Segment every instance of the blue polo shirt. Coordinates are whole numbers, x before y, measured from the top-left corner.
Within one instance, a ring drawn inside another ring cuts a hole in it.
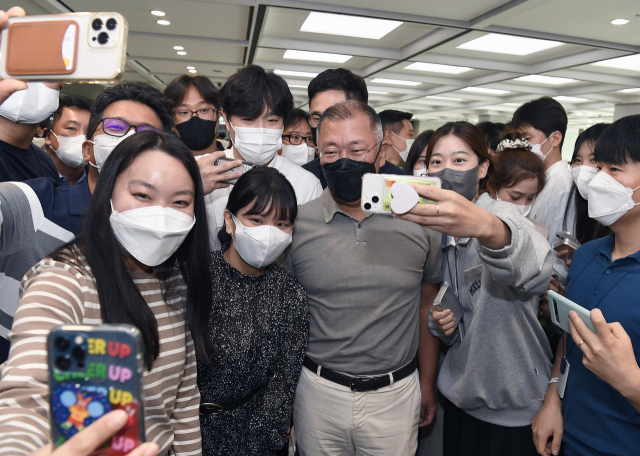
[[[567,340],[567,357],[570,367],[562,408],[564,420],[563,450],[567,456],[600,455],[640,455],[640,413],[617,391],[585,368],[582,362],[582,353],[568,335]],[[619,322],[630,337],[637,360],[640,353],[640,298],[638,285],[640,281],[640,252],[612,262],[611,256],[614,245],[614,233],[603,238],[587,243],[575,252],[568,277],[566,297],[590,310],[596,308],[601,310],[607,323]]]

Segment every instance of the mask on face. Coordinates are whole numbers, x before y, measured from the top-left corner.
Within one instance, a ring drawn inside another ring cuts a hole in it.
[[[341,158],[334,162],[328,163],[322,165],[322,171],[328,187],[335,198],[348,203],[355,202],[361,198],[362,180],[365,173],[376,173],[376,169],[373,163],[362,161],[357,161],[347,158]]]
[[[591,181],[588,187],[588,203],[589,217],[597,221],[605,226],[610,226],[618,220],[634,207],[640,204],[633,201],[632,195],[639,187],[633,189],[625,187],[607,173],[599,171]]]
[[[283,129],[256,128],[242,127],[234,127],[229,120],[229,125],[235,133],[235,139],[232,141],[234,146],[246,161],[257,164],[268,164],[273,158],[278,150],[282,148],[282,137]]]
[[[112,136],[107,134],[102,134],[94,137],[94,141],[89,141],[93,146],[95,160],[96,164],[89,162],[90,165],[98,169],[99,173],[108,157],[117,145],[125,139],[136,133],[134,130],[130,130],[126,135],[119,137]]]
[[[176,125],[176,128],[180,136],[180,138],[189,149],[195,151],[200,151],[209,147],[215,139],[216,134],[215,130],[217,122],[214,120],[204,120],[194,115],[190,120]]]
[[[597,172],[597,168],[583,165],[580,166],[572,167],[571,170],[573,180],[580,194],[584,199],[588,199],[588,186],[591,181],[595,176]]]
[[[531,210],[532,206],[532,204],[526,205],[521,205],[514,203],[510,203],[513,204],[518,211],[525,217],[527,217]],[[496,193],[496,200],[498,201],[503,201],[497,195]]]
[[[449,168],[446,168],[438,172],[428,174],[429,176],[438,177],[442,180],[442,188],[448,190],[452,190],[471,201],[476,197],[478,186],[478,173],[479,167],[477,166],[472,169],[465,171],[454,170]]]
[[[413,172],[413,176],[418,176],[416,177],[423,176],[427,176],[427,168],[425,167],[426,168],[415,169],[414,167]]]
[[[119,213],[113,209],[113,204],[111,203],[112,212],[110,218],[110,223],[115,236],[124,249],[133,257],[143,264],[149,266],[156,266],[163,263],[176,252],[191,230],[195,223],[195,219],[179,211],[169,208],[157,206],[138,208]]]
[[[292,241],[292,234],[284,232],[275,226],[269,225],[250,227],[245,226],[231,213],[235,226],[235,233],[232,235],[234,243],[234,247],[238,253],[246,263],[254,267],[259,268],[265,267],[274,262],[284,251]]]
[[[535,153],[544,162],[546,158],[549,154],[553,148],[553,147],[548,151],[546,155],[542,153],[541,148],[542,145],[546,142],[547,142],[551,135],[545,139],[542,143],[538,144],[531,145],[531,152]]]
[[[312,160],[315,154],[315,148],[309,146],[304,142],[298,145],[294,145],[282,144],[282,156],[297,165],[301,166],[307,163]]]
[[[406,162],[410,149],[414,141],[414,139],[406,139],[402,138],[398,135],[392,132],[391,131],[392,134],[402,140],[406,142],[406,147],[404,150],[400,151],[394,147],[392,146],[400,155],[403,161]]]
[[[48,118],[51,114],[57,110],[59,101],[59,91],[52,89],[40,82],[30,82],[27,89],[15,92],[8,97],[0,106],[0,116],[4,117],[14,122],[28,124],[37,124]]]
[[[63,163],[74,168],[80,168],[86,165],[82,153],[82,145],[86,138],[84,135],[72,136],[72,137],[57,135],[52,131],[50,132],[57,138],[58,144],[58,149],[55,149],[51,146],[49,146]]]

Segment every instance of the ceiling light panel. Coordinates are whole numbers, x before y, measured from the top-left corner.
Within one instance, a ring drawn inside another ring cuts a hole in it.
[[[155,16],[161,17],[165,16],[165,13],[163,11],[155,10],[150,12],[152,13],[151,14]]]
[[[473,70],[473,68],[456,66],[438,64],[418,62],[415,62],[404,68],[410,70],[422,71],[429,72],[451,74],[459,74]]]
[[[634,54],[636,55],[631,55],[602,61],[594,63],[591,65],[627,70],[636,71],[640,72],[640,54]]]
[[[389,93],[390,92],[377,91],[373,91],[369,90],[368,93],[371,94],[381,94],[385,95]]]
[[[286,50],[283,57],[285,59],[301,60],[310,61],[326,62],[335,63],[344,63],[354,56],[348,55],[336,54],[319,52],[315,52],[295,50]]]
[[[420,82],[401,80],[391,79],[379,78],[375,78],[370,82],[375,83],[396,85],[417,86],[422,84]]]
[[[611,21],[611,24],[616,25],[624,25],[628,23],[629,21],[630,20],[620,18],[622,19],[615,19]]]
[[[465,87],[467,88],[460,89],[460,90],[468,92],[480,93],[497,95],[501,95],[505,94],[510,93],[510,91],[480,87]]]
[[[431,99],[435,99],[453,101],[463,101],[463,99],[450,97],[434,96],[426,96],[425,98]]]
[[[157,23],[160,25],[170,25],[170,21],[166,20],[157,20]]]
[[[553,85],[562,85],[570,83],[577,82],[577,80],[569,78],[553,77],[541,75],[528,75],[513,79],[516,81],[528,82],[535,83]]]
[[[282,70],[276,69],[273,73],[283,76],[294,76],[311,78],[315,78],[318,74],[318,73],[303,72],[297,71]]]
[[[303,24],[300,30],[302,32],[307,32],[372,39],[380,39],[401,25],[403,22],[346,15],[315,12],[311,12]]]
[[[627,88],[629,89],[624,89],[619,91],[619,92],[624,93],[635,93],[640,92],[640,88]]]
[[[564,43],[556,41],[544,40],[491,33],[475,39],[456,47],[459,49],[470,50],[485,52],[514,55],[524,56],[563,45]]]
[[[590,101],[587,99],[578,97],[564,96],[558,96],[556,97],[552,97],[556,100],[561,102],[578,103]]]
[[[289,84],[288,87],[293,88],[302,88],[307,89],[308,87],[309,86],[301,85]]]

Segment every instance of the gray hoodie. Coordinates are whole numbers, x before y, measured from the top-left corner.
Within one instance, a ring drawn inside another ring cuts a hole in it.
[[[460,239],[454,246],[443,240],[444,257],[443,266],[444,281],[450,283],[452,292],[446,292],[443,307],[450,308],[456,317],[456,331],[450,336],[445,336],[429,316],[429,326],[431,333],[450,346],[438,377],[438,389],[456,406],[479,420],[507,427],[528,426],[542,405],[550,377],[552,353],[549,343],[538,320],[538,296],[546,290],[553,272],[553,252],[548,242],[524,216],[510,203],[494,201],[488,194],[482,194],[475,205],[490,211],[508,225],[512,233],[511,244],[500,250],[492,250],[482,245],[475,239]]]

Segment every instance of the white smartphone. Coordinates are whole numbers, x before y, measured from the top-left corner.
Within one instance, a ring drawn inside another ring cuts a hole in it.
[[[441,189],[441,180],[437,177],[422,176],[418,177],[405,175],[379,174],[365,174],[363,180],[361,202],[361,209],[367,213],[392,215],[391,204],[393,197],[391,191],[392,185],[396,182],[403,182],[423,185],[434,186]],[[435,201],[420,197],[419,204],[435,204]]]
[[[592,322],[589,310],[559,294],[550,290],[547,293],[550,310],[551,319],[554,324],[570,334],[569,317],[568,313],[572,310],[575,311],[589,329],[595,333],[595,328]]]
[[[84,82],[97,83],[106,83],[117,82],[122,76],[125,66],[128,23],[120,13],[71,13],[66,14],[17,17],[11,17],[2,30],[0,48],[0,77],[5,78],[14,78],[24,80]]]

